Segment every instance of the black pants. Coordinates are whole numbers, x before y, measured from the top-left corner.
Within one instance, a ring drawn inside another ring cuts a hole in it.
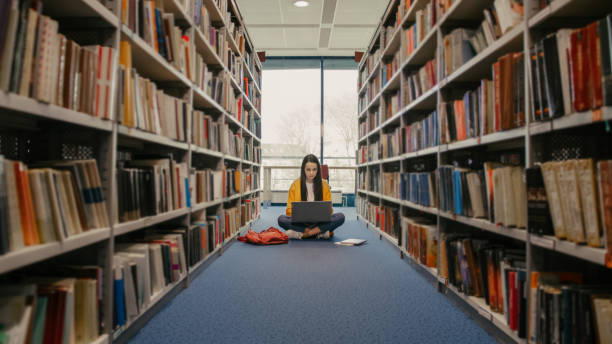
[[[325,233],[327,231],[332,231],[344,223],[346,217],[341,213],[334,213],[331,217],[331,221],[312,224],[296,223],[291,223],[291,217],[284,215],[279,216],[278,220],[279,226],[286,230],[290,229],[299,232],[304,232],[307,227],[311,228],[319,226],[321,233]]]

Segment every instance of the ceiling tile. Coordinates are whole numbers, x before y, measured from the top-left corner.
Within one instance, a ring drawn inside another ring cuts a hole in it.
[[[332,30],[329,48],[339,48],[366,49],[368,44],[372,37],[375,27],[363,28],[342,28],[334,27]]]
[[[257,50],[264,50],[267,48],[285,48],[285,40],[283,34],[283,30],[278,28],[270,28],[250,27],[249,30],[249,34],[253,40],[253,44]]]
[[[315,48],[318,46],[319,32],[319,28],[286,28],[285,30],[287,45],[288,48]]]
[[[319,24],[321,21],[322,10],[322,6],[323,0],[309,0],[309,6],[301,8],[295,7],[293,4],[294,0],[279,0],[281,4],[281,9],[283,13],[283,24]]]
[[[253,24],[281,24],[281,10],[279,0],[238,0],[238,5],[245,21],[246,25]]]
[[[377,25],[382,16],[383,12],[386,8],[388,4],[388,1],[376,0],[338,0],[336,15],[334,23],[337,24],[364,24]]]

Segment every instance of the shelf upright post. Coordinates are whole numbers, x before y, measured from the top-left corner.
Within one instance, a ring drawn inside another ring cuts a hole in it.
[[[532,44],[531,39],[531,33],[529,27],[529,20],[532,15],[531,10],[531,6],[527,4],[523,18],[523,47],[524,73],[524,100],[525,126],[524,130],[525,162],[525,168],[529,168],[533,166],[533,160],[534,154],[530,131],[530,124],[532,115],[531,98],[531,75],[531,61],[530,48]],[[529,223],[527,221],[525,242],[526,250],[526,269],[527,273],[525,285],[530,287],[531,283],[531,273],[534,269],[533,252],[534,247],[531,244],[529,228]],[[525,218],[528,219],[528,199],[524,204]],[[527,296],[527,310],[531,309],[531,298]],[[526,184],[526,171],[523,171],[523,177]],[[524,328],[529,328],[529,324]]]
[[[442,57],[443,38],[440,18],[437,18],[436,28],[435,28],[437,37],[438,47],[434,51],[436,62],[436,85],[441,85],[441,77],[443,68]],[[441,121],[441,113],[440,104],[442,104],[442,91],[441,87],[437,87],[436,94],[436,109],[438,116],[437,127],[438,125],[438,137],[436,159],[436,166],[438,169],[441,165],[442,160],[441,155],[441,139],[443,135]],[[436,211],[436,225],[438,233],[438,252],[441,252],[442,241],[440,237],[443,232],[443,229],[440,223],[441,219],[440,212],[441,196],[440,192],[437,192],[437,203],[438,211]],[[440,265],[440,254],[437,258],[438,262],[438,268]],[[437,269],[439,274],[441,269]]]

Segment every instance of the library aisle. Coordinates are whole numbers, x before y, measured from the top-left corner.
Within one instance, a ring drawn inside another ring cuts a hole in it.
[[[346,221],[331,241],[292,241],[287,245],[262,247],[236,242],[197,277],[192,281],[191,285],[173,299],[132,339],[131,343],[205,342],[216,343],[361,343],[457,343],[494,343],[495,339],[491,337],[445,296],[437,292],[421,274],[400,258],[398,251],[356,219],[355,208],[334,208],[346,214]],[[272,226],[279,227],[275,219],[284,211],[284,207],[272,207],[262,210],[261,218],[254,223],[252,230],[260,231]],[[333,243],[347,238],[364,238],[368,243],[359,247],[336,247]]]

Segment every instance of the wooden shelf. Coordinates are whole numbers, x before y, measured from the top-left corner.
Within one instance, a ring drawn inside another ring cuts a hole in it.
[[[67,238],[63,241],[59,241],[24,247],[24,248],[1,255],[0,256],[0,274],[21,268],[31,264],[35,263],[99,242],[110,239],[110,228],[101,228],[99,229],[92,229],[76,235]]]
[[[121,125],[119,125],[118,134],[122,136],[145,141],[155,144],[160,145],[176,148],[176,149],[187,150],[189,149],[189,145],[187,143],[175,141],[169,138],[159,135],[152,133],[147,132],[136,128],[132,128]]]
[[[219,104],[211,97],[198,87],[194,85],[193,90],[194,90],[193,95],[193,102],[195,110],[209,109],[213,109],[214,111],[224,113],[225,111],[223,107]]]
[[[481,21],[483,16],[483,10],[487,7],[487,3],[480,0],[462,0],[458,1],[454,1],[450,8],[442,17],[438,22],[443,26],[450,24],[457,21]]]
[[[505,131],[498,132],[464,140],[447,144],[441,145],[440,150],[441,152],[445,152],[473,147],[488,144],[523,138],[525,137],[525,127],[521,127]]]
[[[525,229],[515,228],[510,228],[499,225],[492,223],[485,219],[475,218],[458,215],[448,212],[440,211],[439,213],[441,217],[458,222],[468,225],[472,227],[508,237],[525,242],[527,241],[527,233]]]
[[[401,109],[400,112],[402,114],[412,111],[417,110],[432,110],[432,111],[436,109],[437,97],[438,86],[436,85],[429,90],[424,93],[408,105]]]
[[[152,309],[153,309],[155,305],[165,298],[168,295],[176,288],[186,288],[185,282],[187,279],[188,274],[186,272],[179,280],[173,283],[166,286],[160,291],[152,295],[148,307],[140,311],[137,317],[129,323],[118,329],[113,332],[113,341],[117,340],[121,335],[125,332],[144,315]]]
[[[164,8],[164,13],[171,13],[174,15],[175,23],[179,23],[183,22],[187,27],[193,27],[193,18],[187,15],[185,11],[180,5],[177,0],[166,0],[163,2]]]
[[[572,18],[587,18],[591,19],[600,17],[604,14],[612,11],[612,2],[608,1],[594,0],[582,0],[578,1],[572,0],[556,0],[551,2],[548,6],[538,12],[529,19],[528,24],[530,28],[565,27]]]
[[[189,208],[183,208],[152,216],[146,217],[132,221],[115,224],[113,227],[113,232],[114,236],[118,236],[137,230],[158,224],[178,217],[183,216],[189,213]]]
[[[92,24],[92,20],[99,19],[103,21],[104,25],[115,28],[119,28],[119,18],[111,11],[107,8],[98,0],[75,0],[71,1],[69,7],[64,0],[45,0],[43,8],[45,14],[50,16],[53,18],[59,18],[63,20],[67,18],[74,19],[84,20],[83,24],[85,27],[88,20],[90,25]]]
[[[191,146],[191,150],[193,153],[202,154],[215,157],[218,158],[223,158],[223,153],[205,148],[196,146],[192,144]]]
[[[575,257],[601,265],[606,266],[606,250],[603,248],[596,248],[585,245],[581,245],[564,240],[560,240],[553,236],[540,236],[533,234],[529,236],[531,244],[539,247],[558,252]]]
[[[112,121],[97,118],[85,113],[79,112],[54,105],[43,103],[31,98],[18,95],[14,93],[0,92],[0,108],[5,113],[14,113],[20,116],[9,120],[14,123],[25,121],[26,118],[51,120],[59,122],[63,122],[77,125],[82,127],[87,128],[110,132],[113,125]]]
[[[446,289],[450,291],[479,313],[485,320],[487,320],[517,343],[521,344],[525,344],[527,340],[519,338],[517,334],[508,327],[504,314],[497,313],[492,311],[483,298],[466,295],[458,290],[457,288],[449,284]]]
[[[212,201],[204,202],[196,204],[191,208],[192,212],[200,211],[201,210],[214,206],[221,204],[224,202],[224,199],[218,199]]]
[[[597,111],[588,111],[571,114],[551,120],[531,123],[529,127],[529,131],[531,135],[537,135],[551,132],[565,129],[578,127],[598,123],[602,123],[606,121],[612,120],[612,107],[604,107]],[[598,111],[601,111],[601,119],[599,119]]]

